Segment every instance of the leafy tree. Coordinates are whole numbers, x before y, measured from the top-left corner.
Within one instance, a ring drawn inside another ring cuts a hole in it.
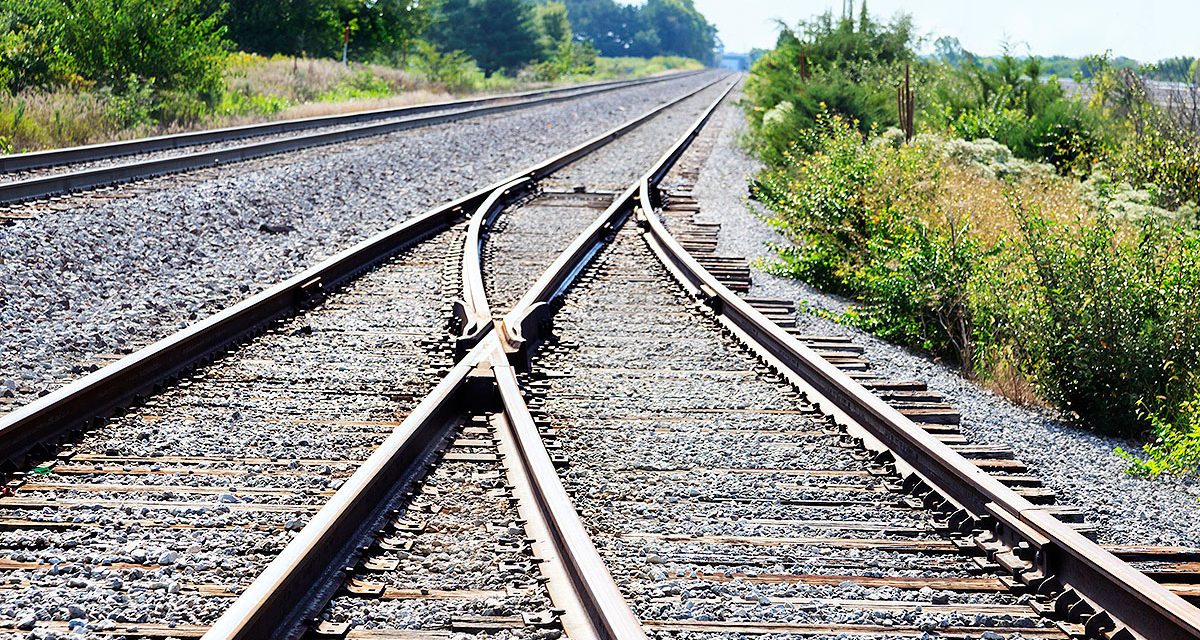
[[[266,55],[278,54],[340,57],[345,27],[351,28],[350,52],[356,57],[377,60],[403,61],[417,40],[429,27],[437,16],[438,0],[280,0],[269,2],[257,0],[204,0],[211,7],[228,6],[223,22],[231,39],[244,51]]]
[[[403,65],[419,39],[437,19],[436,11],[440,4],[440,0],[385,0],[377,2],[360,2],[353,20],[359,31],[351,38],[351,49],[360,57],[397,62]]]
[[[1196,82],[1196,77],[1193,72],[1198,59],[1190,56],[1180,56],[1159,61],[1148,73],[1149,77],[1159,80],[1173,82]]]
[[[448,0],[442,5],[438,22],[430,29],[428,39],[445,51],[461,50],[471,56],[484,71],[490,74],[502,70],[514,70],[540,58],[538,26],[532,6],[521,0]]]
[[[566,7],[562,2],[549,2],[535,8],[536,22],[540,33],[539,38],[539,45],[544,53],[548,56],[553,55],[558,49],[561,44],[572,40],[572,26],[568,18]]]
[[[813,126],[818,116],[827,111],[840,115],[864,134],[874,126],[886,126],[897,123],[895,81],[904,75],[904,64],[914,60],[913,47],[916,40],[909,16],[901,16],[888,25],[861,13],[856,21],[850,10],[837,19],[828,11],[800,24],[795,31],[783,25],[775,48],[755,63],[746,84],[745,100],[751,114],[750,123],[758,152],[770,163],[780,163],[796,141],[802,139],[800,132]]]
[[[634,39],[637,24],[639,8],[631,5],[621,5],[611,0],[565,0],[564,3],[575,35],[594,44],[601,54],[607,56],[623,56],[630,55],[629,48]]]
[[[660,55],[676,55],[693,58],[707,64],[712,64],[716,30],[694,6],[693,0],[648,0],[638,14],[639,20],[655,33],[656,38],[635,38],[635,55],[647,56]],[[649,46],[656,41],[657,47]]]
[[[712,62],[716,30],[694,6],[693,0],[649,0],[641,6],[619,4],[613,0],[563,0],[576,37],[591,42],[604,56],[639,56],[676,55],[693,58],[708,64]]]
[[[273,54],[331,56],[340,53],[342,39],[351,6],[347,0],[279,0],[271,2],[262,2],[258,0],[208,0],[210,6],[215,7],[225,4],[228,8],[223,20],[230,38],[243,51],[265,55]]]
[[[935,41],[934,45],[936,58],[951,66],[955,67],[959,66],[964,59],[966,54],[958,38],[949,36],[943,36]]]

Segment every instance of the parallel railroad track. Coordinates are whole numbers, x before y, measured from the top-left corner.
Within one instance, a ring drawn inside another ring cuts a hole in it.
[[[349,250],[181,335],[174,336],[3,418],[0,433],[15,473],[0,507],[12,512],[3,534],[16,589],[57,574],[71,575],[76,590],[134,576],[204,614],[191,622],[95,621],[85,602],[66,612],[77,619],[10,620],[12,627],[143,637],[258,638],[262,637],[441,638],[456,637],[695,638],[743,636],[1199,638],[1200,612],[1183,599],[1196,597],[1198,550],[1098,546],[1050,512],[1035,479],[996,448],[973,448],[954,433],[952,411],[912,382],[874,380],[853,346],[836,337],[791,335],[786,302],[741,298],[747,265],[711,254],[713,228],[678,220],[694,210],[685,178],[704,145],[685,153],[733,87],[726,85],[658,162],[620,191],[555,184],[553,174],[574,175],[582,158],[653,114],[488,189],[474,193]],[[55,515],[64,504],[97,507],[71,523]],[[46,530],[70,532],[71,544],[46,551]],[[81,438],[70,434],[113,412],[121,417]],[[215,495],[196,530],[196,498]],[[333,460],[302,455],[317,448],[345,454]],[[193,441],[215,455],[191,457]],[[240,578],[213,581],[214,568]],[[667,229],[677,229],[695,257]],[[554,232],[534,231],[552,218]]]
[[[56,150],[0,156],[0,204],[12,204],[80,190],[88,190],[151,177],[214,166],[377,135],[565,101],[641,85],[692,76],[697,72],[684,72],[663,76],[615,81],[489,97],[284,121]],[[23,217],[15,212],[0,217]],[[132,156],[141,156],[135,160],[121,161]],[[251,138],[259,139],[249,142],[237,142]],[[99,197],[118,197],[99,193]]]

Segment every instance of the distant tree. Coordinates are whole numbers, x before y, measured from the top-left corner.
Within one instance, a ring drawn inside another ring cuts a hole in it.
[[[331,57],[340,56],[345,29],[351,28],[350,51],[355,58],[379,61],[401,61],[405,59],[417,40],[429,27],[437,15],[440,0],[275,0],[268,2],[260,0],[204,0],[211,8],[228,7],[221,22],[227,27],[229,37],[241,50],[264,55],[280,54]]]
[[[639,8],[631,5],[620,5],[612,0],[565,0],[564,4],[575,35],[579,38],[593,43],[601,54],[607,56],[618,56],[631,55],[630,48],[634,39]]]
[[[207,0],[210,7],[228,6],[221,23],[226,26],[228,37],[243,51],[265,55],[274,54],[332,56],[339,52],[345,21],[349,16],[349,3],[336,0],[278,0],[267,2],[256,0]]]
[[[848,64],[879,64],[886,65],[913,59],[913,46],[917,40],[910,16],[901,15],[889,26],[865,16],[857,23],[848,15],[838,19],[829,10],[810,21],[801,23],[801,36],[804,42],[804,50],[811,64],[827,67],[840,66]]]
[[[716,30],[694,6],[693,0],[647,0],[638,15],[640,21],[657,34],[658,50],[652,53],[644,51],[639,55],[676,55],[693,58],[707,64],[712,64]]]
[[[473,58],[482,70],[489,74],[502,70],[514,71],[526,64],[539,60],[542,53],[539,48],[539,31],[533,7],[522,0],[446,0],[440,9],[438,22],[430,29],[428,36],[430,41],[445,51],[461,50]]]
[[[572,39],[572,26],[568,18],[566,7],[562,2],[551,2],[535,7],[535,13],[536,25],[539,32],[538,43],[544,58],[554,55],[563,43],[570,43]]]
[[[1153,79],[1172,82],[1183,82],[1194,80],[1191,71],[1196,62],[1196,58],[1189,56],[1179,56],[1159,61],[1148,74]]]
[[[352,49],[360,57],[404,64],[417,42],[437,18],[437,10],[442,0],[382,0],[375,2],[365,2],[359,3],[354,21],[358,30],[351,43]]]
[[[951,66],[958,67],[966,56],[964,50],[958,38],[950,36],[943,36],[934,41],[935,56],[942,61]]]

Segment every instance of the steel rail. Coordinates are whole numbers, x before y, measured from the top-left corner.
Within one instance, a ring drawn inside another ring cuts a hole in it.
[[[481,331],[481,339],[388,439],[388,450],[371,456],[369,468],[360,469],[315,518],[203,637],[207,640],[236,640],[279,636],[311,612],[314,603],[337,586],[328,584],[336,569],[354,559],[354,550],[388,503],[387,499],[410,474],[397,459],[403,451],[428,451],[429,442],[408,445],[408,440],[432,437],[417,434],[442,434],[448,421],[438,408],[450,407],[455,397],[463,399],[460,409],[472,408],[478,411],[495,403],[485,389],[461,390],[469,382],[490,382],[506,420],[500,426],[508,431],[518,456],[510,470],[528,483],[538,528],[546,530],[565,579],[556,585],[551,595],[572,602],[571,637],[622,640],[645,638],[645,633],[604,565],[562,485],[521,395],[515,374],[494,323],[486,323]],[[464,252],[477,254],[484,220],[495,215],[504,199],[529,187],[531,174],[496,186],[481,202],[471,224],[477,232],[464,242]],[[665,175],[660,163],[673,163],[736,83],[731,83],[685,136],[659,162],[648,175]],[[592,232],[589,226],[550,268],[568,272],[552,280],[567,283],[586,265],[565,257]],[[464,283],[470,281],[477,290],[464,296],[473,299],[477,312],[490,308],[482,283],[482,273],[464,274]],[[361,506],[353,510],[346,505],[367,505],[373,498],[378,507],[373,511]],[[626,130],[645,120],[642,116],[621,127]],[[371,485],[369,479],[386,472],[388,477]],[[605,135],[578,148],[591,148]],[[637,184],[627,193],[632,204]],[[409,454],[405,459],[411,463],[422,458]],[[607,210],[596,222],[605,222],[610,215]]]
[[[1028,574],[1039,583],[1057,584],[1072,589],[1134,633],[1152,640],[1200,639],[1200,610],[1021,496],[925,431],[775,324],[718,281],[673,238],[655,212],[651,182],[641,182],[638,217],[646,243],[688,292],[711,306],[720,321],[771,358],[781,371],[789,372],[807,388],[807,398],[839,423],[859,433],[871,451],[894,456],[897,466],[936,490],[973,522],[993,522],[997,533],[1010,548],[1026,544],[1033,550],[1030,560],[1040,574]],[[1113,628],[1114,622],[1100,618],[1093,627]]]
[[[329,132],[302,134],[278,140],[244,144],[222,149],[195,152],[171,157],[132,162],[106,167],[82,170],[0,184],[0,204],[11,203],[124,182],[253,159],[286,152],[344,142],[404,130],[567,101],[624,88],[629,85],[620,85],[594,88],[565,95],[554,95],[512,103],[473,107],[464,110],[415,117]],[[636,81],[657,82],[678,79],[677,75]]]
[[[500,334],[506,350],[523,366],[527,366],[530,350],[537,338],[538,327],[548,318],[550,302],[562,294],[582,269],[601,249],[634,209],[641,183],[658,184],[703,128],[717,108],[730,94],[737,83],[735,79],[708,107],[705,111],[640,180],[631,185],[582,233],[571,244],[542,275],[501,321]]]
[[[674,79],[695,75],[699,70],[630,80],[613,80],[466,99],[443,101],[330,115],[291,119],[121,141],[4,155],[0,155],[0,173],[5,173],[101,160],[198,145],[225,142],[238,139],[395,118],[442,110],[468,107],[604,87],[624,88],[670,78]]]
[[[440,206],[367,239],[251,297],[60,388],[5,415],[0,417],[0,463],[11,467],[22,464],[24,455],[39,446],[56,441],[68,434],[133,403],[138,397],[148,395],[161,385],[280,318],[290,316],[323,294],[404,248],[450,226],[473,211],[496,190],[521,179],[537,180],[595,150],[631,128],[628,122],[589,141],[521,171],[494,184]],[[719,80],[687,94],[696,94]]]
[[[514,473],[530,486],[533,504],[527,505],[526,518],[548,533],[555,557],[559,560],[564,575],[561,581],[552,578],[548,588],[555,606],[564,610],[564,624],[568,636],[574,640],[644,640],[647,636],[600,556],[561,481],[520,391],[515,369],[510,365],[498,339],[498,334],[492,333],[488,342],[494,345],[492,368],[506,419],[501,425],[501,435],[512,440],[516,451]],[[568,608],[563,600],[569,600],[572,606]]]
[[[457,340],[460,349],[465,345],[474,346],[492,327],[492,314],[483,279],[482,260],[483,233],[485,228],[490,228],[495,219],[516,194],[524,193],[533,188],[534,182],[527,176],[496,189],[481,205],[470,221],[463,243],[461,277],[462,299],[455,302],[454,311],[460,326],[460,334]]]

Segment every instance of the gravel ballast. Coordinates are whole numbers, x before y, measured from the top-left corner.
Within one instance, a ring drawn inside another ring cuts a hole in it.
[[[810,333],[852,335],[881,377],[922,380],[963,414],[962,432],[975,443],[1006,445],[1059,495],[1062,503],[1078,505],[1100,529],[1098,541],[1119,544],[1163,544],[1200,546],[1200,484],[1189,478],[1138,479],[1125,474],[1126,463],[1112,452],[1117,447],[1138,451],[1138,443],[1098,435],[1069,426],[1046,409],[1022,407],[961,377],[952,369],[921,354],[818,316],[801,312],[797,324]],[[787,241],[767,227],[747,206],[747,179],[761,168],[758,162],[741,150],[738,140],[746,128],[744,117],[734,105],[721,107],[729,112],[719,142],[701,172],[694,192],[701,204],[700,220],[722,223],[717,254],[769,258],[775,255],[765,243]],[[754,270],[751,295],[790,298],[812,309],[837,313],[848,307],[846,301],[793,280]]]
[[[104,204],[74,206],[75,198],[64,199],[60,210],[0,227],[0,396],[12,409],[84,373],[94,357],[123,352],[152,341],[285,278],[363,238],[577,144],[665,101],[712,82],[714,74],[704,74],[531,109],[415,130],[137,183],[110,192],[117,197]]]

